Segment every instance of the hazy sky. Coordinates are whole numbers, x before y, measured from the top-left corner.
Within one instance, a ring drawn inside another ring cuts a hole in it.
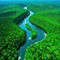
[[[0,0],[1,1],[60,1],[60,0]]]
[[[45,2],[51,2],[49,1],[56,2],[56,1],[60,2],[60,0],[0,0],[1,1],[21,1],[19,2],[23,1],[24,2],[25,1],[30,2],[31,1],[35,1],[40,2],[38,1],[42,2],[40,1]]]

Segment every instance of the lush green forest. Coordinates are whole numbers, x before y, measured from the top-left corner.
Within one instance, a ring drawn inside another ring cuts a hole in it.
[[[13,5],[8,4],[10,5],[5,5],[1,8],[0,9],[0,60],[17,60],[18,58],[18,50],[22,44],[23,45],[26,41],[26,32],[19,27],[18,26],[17,24],[21,21],[28,15],[29,15],[29,12],[28,11],[23,9],[23,8],[16,4],[11,4]],[[22,16],[22,17],[21,18],[21,16]]]
[[[46,34],[46,38],[43,39],[43,41],[36,43],[38,44],[33,44],[26,49],[25,58],[27,60],[60,60],[60,7],[57,3],[57,5],[51,4],[36,4],[38,5],[34,4],[36,5],[29,5],[28,8],[34,12],[36,13],[34,15],[30,17],[30,22],[38,27],[43,29],[44,31],[45,29]]]
[[[31,44],[33,45],[27,47],[25,54],[25,60],[60,60],[60,4],[50,4],[46,3],[48,4],[44,3],[45,4],[40,3],[42,4],[30,4],[28,5],[26,4],[29,10],[33,11],[35,13],[29,18],[31,19],[29,19],[32,24],[39,28],[40,28],[46,32],[46,37],[39,42],[35,44]],[[18,26],[19,23],[23,21],[22,20],[30,14],[28,10],[23,9],[23,8],[25,5],[25,3],[23,7],[22,5],[24,4],[9,4],[1,5],[0,3],[0,60],[17,60],[18,58],[18,51],[21,46],[25,43],[26,43],[26,36],[27,38],[26,34],[26,31],[25,31]],[[32,28],[29,24],[25,24],[25,27],[32,32],[32,33],[30,37],[33,39],[37,36],[37,31],[34,30],[36,29],[32,29]]]

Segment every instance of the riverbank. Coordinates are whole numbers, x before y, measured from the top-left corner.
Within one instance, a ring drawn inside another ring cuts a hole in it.
[[[26,28],[32,32],[32,34],[31,34],[29,39],[33,40],[34,39],[37,37],[37,31],[30,26],[29,24],[25,24]]]
[[[44,29],[47,33],[46,38],[41,42],[36,43],[38,44],[33,44],[26,49],[25,58],[26,60],[30,60],[28,59],[33,60],[60,60],[60,53],[59,55],[60,51],[60,36],[59,38],[60,34],[60,26],[59,21],[60,23],[59,18],[56,17],[60,17],[59,13],[60,13],[58,9],[55,10],[55,12],[52,8],[51,12],[49,9],[49,13],[47,12],[39,14],[41,13],[39,12],[37,12],[41,10],[39,10],[34,13],[37,13],[35,14],[34,15],[30,17],[30,22],[37,26],[38,26]],[[32,10],[34,10],[33,8]],[[40,8],[40,7],[39,6],[39,8]],[[47,10],[48,10],[48,9],[47,8]],[[56,15],[56,13],[57,13],[57,14]],[[35,23],[35,21],[36,21],[36,22]]]
[[[26,32],[19,27],[18,26],[17,24],[21,21],[27,16],[29,15],[29,12],[26,10],[25,10],[18,5],[8,5],[1,8],[3,9],[0,9],[0,16],[1,14],[0,21],[0,29],[1,27],[0,32],[0,47],[1,45],[0,50],[1,54],[0,55],[0,60],[8,60],[6,59],[11,60],[17,60],[18,58],[18,50],[21,46],[22,45],[26,42]],[[13,13],[10,13],[11,12]]]

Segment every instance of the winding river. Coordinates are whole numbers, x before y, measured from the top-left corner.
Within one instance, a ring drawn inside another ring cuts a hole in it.
[[[26,39],[26,43],[22,46],[20,48],[18,52],[19,57],[18,60],[25,60],[24,57],[26,50],[27,47],[33,44],[35,44],[41,40],[46,37],[46,33],[41,29],[37,27],[31,23],[29,21],[29,17],[33,15],[35,13],[31,11],[29,11],[30,13],[30,15],[23,20],[19,25],[19,27],[23,29],[25,32],[26,30],[26,35],[27,35]],[[31,27],[37,31],[37,37],[36,38],[32,40],[30,36],[32,32],[25,27],[25,25],[26,23],[30,25]],[[27,9],[27,7],[24,7],[24,9]]]

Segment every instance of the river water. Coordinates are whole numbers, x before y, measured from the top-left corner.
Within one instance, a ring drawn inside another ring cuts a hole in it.
[[[46,36],[45,32],[41,29],[37,27],[31,23],[30,24],[29,17],[31,16],[35,13],[31,11],[29,11],[30,13],[31,14],[27,17],[21,22],[20,21],[19,27],[23,29],[25,32],[26,30],[26,35],[27,35],[26,39],[26,43],[22,46],[20,48],[18,51],[18,56],[19,56],[18,60],[25,60],[24,57],[26,50],[26,48],[32,44],[35,44],[40,41],[44,38],[46,37]],[[32,40],[30,36],[32,32],[25,27],[25,25],[26,23],[30,25],[33,29],[37,31],[37,37],[36,38]],[[24,9],[27,9],[27,7],[24,7]]]

